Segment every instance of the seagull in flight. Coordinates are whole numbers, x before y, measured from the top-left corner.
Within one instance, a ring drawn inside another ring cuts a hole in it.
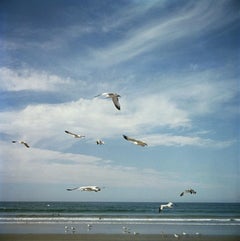
[[[131,138],[125,135],[123,135],[124,139],[127,139],[125,140],[130,141],[137,145],[141,146],[145,147],[143,146],[148,146],[146,145],[148,144],[142,141]]]
[[[172,202],[168,202],[170,203],[160,205],[159,210],[160,213],[164,208],[172,208],[173,207],[173,203]]]
[[[73,190],[87,191],[91,192],[92,191],[98,192],[101,191],[101,188],[97,186],[80,186],[82,187],[67,188],[67,191],[75,191]]]
[[[104,93],[100,94],[94,97],[103,96],[107,98],[111,98],[115,106],[119,111],[120,109],[119,97],[121,97],[119,94],[115,93]]]
[[[196,191],[192,189],[188,189],[184,191],[179,195],[182,196],[184,195],[184,193],[196,194]]]
[[[101,140],[97,140],[96,143],[98,145],[103,145],[104,143],[105,142]]]
[[[86,136],[78,134],[77,134],[70,132],[66,130],[65,129],[65,133],[66,133],[73,136],[75,138],[82,138]]]
[[[16,140],[12,141],[12,143],[19,143],[24,145],[25,147],[30,148],[30,147],[26,142],[22,141],[14,141]]]

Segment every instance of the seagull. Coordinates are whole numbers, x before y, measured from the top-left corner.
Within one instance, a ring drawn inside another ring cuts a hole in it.
[[[188,189],[184,191],[179,195],[182,196],[184,195],[184,193],[196,194],[196,191],[192,189]]]
[[[147,146],[147,143],[146,143],[142,141],[131,138],[125,135],[122,136],[128,141],[130,141],[137,145],[145,147],[143,146]]]
[[[173,207],[173,203],[172,202],[168,202],[170,203],[160,205],[159,210],[160,213],[164,208],[172,208]]]
[[[115,93],[104,93],[100,94],[94,97],[103,96],[107,98],[111,98],[115,106],[118,110],[120,110],[120,106],[119,99],[117,98],[121,97],[119,94]]]
[[[74,138],[82,138],[86,136],[78,134],[77,134],[70,132],[66,130],[65,129],[65,133],[72,135]]]
[[[72,191],[76,190],[85,191],[95,191],[96,192],[101,191],[101,188],[97,186],[83,186],[81,187],[67,188],[67,191]]]
[[[12,141],[12,143],[19,143],[25,145],[25,147],[30,148],[30,147],[26,142],[22,141],[14,141],[16,140]]]
[[[96,143],[98,145],[103,145],[104,143],[105,142],[101,140],[97,140]]]

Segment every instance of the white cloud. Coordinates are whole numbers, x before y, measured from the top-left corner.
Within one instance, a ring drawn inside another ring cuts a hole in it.
[[[144,139],[151,146],[155,146],[159,145],[166,146],[184,146],[225,147],[233,143],[231,141],[221,142],[196,136],[182,136],[171,134],[150,134],[156,132],[156,129],[172,128],[185,127],[190,127],[191,125],[187,112],[178,108],[170,101],[160,96],[151,95],[146,97],[133,100],[126,99],[121,102],[127,109],[120,111],[116,110],[111,100],[107,99],[100,99],[96,98],[91,100],[81,99],[75,102],[70,102],[62,104],[53,104],[29,105],[24,109],[19,111],[5,112],[0,112],[1,124],[0,132],[10,135],[14,139],[22,139],[28,142],[31,146],[48,148],[59,147],[67,148],[75,142],[64,134],[65,129],[85,135],[88,139],[95,140],[98,138],[107,138],[120,139],[122,134],[133,135]]]
[[[200,1],[198,2],[190,3],[171,14],[164,18],[162,18],[147,23],[139,28],[126,34],[126,37],[116,42],[111,45],[101,49],[93,49],[89,60],[89,64],[98,66],[107,66],[124,62],[156,48],[164,50],[168,45],[178,42],[183,39],[187,40],[187,39],[196,37],[223,26],[223,24],[228,24],[235,19],[233,17],[229,16],[224,13],[226,5],[224,1],[220,1],[213,8],[209,2],[210,1]],[[86,63],[86,58],[83,59]],[[222,20],[224,16],[224,23]],[[94,58],[96,62],[93,62]]]
[[[82,98],[76,101],[59,104],[48,104],[30,105],[21,110],[8,112],[0,112],[1,124],[0,131],[9,135],[15,139],[20,138],[30,142],[29,145],[44,144],[52,146],[55,140],[57,144],[61,143],[64,139],[63,131],[66,129],[86,135],[89,139],[104,138],[114,138],[125,133],[137,133],[150,132],[157,127],[171,127],[188,126],[189,124],[187,113],[179,109],[172,103],[161,97],[162,96],[145,96],[143,101],[141,97],[136,99],[121,98],[122,111],[118,111],[114,106],[110,99],[93,98],[88,100]]]
[[[61,184],[72,183],[75,185],[106,185],[112,187],[141,187],[145,185],[153,187],[158,187],[160,183],[169,183],[168,176],[165,172],[164,174],[150,168],[147,169],[130,166],[114,165],[108,161],[102,159],[97,157],[79,154],[66,153],[39,149],[35,148],[25,149],[21,146],[13,146],[3,142],[1,142],[1,153],[2,159],[0,164],[5,168],[1,168],[1,183],[56,183]],[[65,185],[63,188],[67,188]]]
[[[52,75],[47,73],[43,71],[39,71],[28,69],[13,70],[5,67],[1,67],[3,68],[0,68],[0,87],[2,90],[13,91],[29,90],[46,91],[56,91],[54,90],[61,88],[59,87],[69,83],[69,79],[63,79],[56,75]]]
[[[224,148],[229,146],[233,144],[233,141],[222,141],[214,140],[207,138],[206,139],[196,136],[182,136],[178,135],[162,134],[156,134],[154,135],[149,135],[145,137],[150,146],[190,146],[207,147],[211,147]]]
[[[159,81],[141,90],[133,91],[130,88],[125,94],[121,93],[120,103],[122,107],[120,111],[116,110],[111,99],[97,98],[86,99],[82,98],[75,101],[58,104],[44,104],[28,105],[24,109],[7,112],[2,111],[0,114],[1,125],[0,132],[5,133],[15,139],[24,139],[30,142],[29,144],[37,147],[57,147],[63,143],[67,149],[72,143],[71,141],[67,146],[65,142],[64,130],[68,129],[85,135],[92,140],[98,138],[119,138],[122,134],[133,135],[136,137],[146,137],[150,145],[171,145],[216,146],[229,146],[233,141],[220,142],[212,140],[208,138],[201,138],[196,135],[186,136],[175,135],[174,130],[180,128],[186,128],[190,129],[194,126],[196,132],[196,126],[192,119],[200,115],[204,116],[210,113],[214,113],[219,107],[228,102],[237,95],[237,89],[233,80],[227,82],[220,78],[224,73],[219,69],[215,71],[196,71],[189,73],[181,73],[180,75],[164,76],[160,77]],[[56,75],[56,81],[48,82],[46,77],[41,89],[52,88],[60,83],[68,83]],[[29,79],[26,82],[29,88],[37,88],[37,84]],[[171,134],[154,136],[154,133],[164,131],[165,134],[167,129]],[[12,75],[18,75],[6,68],[8,79]],[[38,74],[34,74],[29,77],[36,76],[36,80],[40,80]],[[23,80],[24,76],[20,76],[18,80]],[[107,89],[110,85],[109,83],[104,85]],[[19,85],[16,89],[22,89]],[[75,85],[71,83],[71,88]]]

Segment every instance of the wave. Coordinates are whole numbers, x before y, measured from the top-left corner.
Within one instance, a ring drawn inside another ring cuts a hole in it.
[[[158,224],[191,225],[240,225],[240,219],[238,218],[232,219],[234,218],[140,218],[106,217],[0,217],[0,224],[57,224],[72,223],[79,224],[83,223],[102,224],[119,224],[123,223],[128,224]]]

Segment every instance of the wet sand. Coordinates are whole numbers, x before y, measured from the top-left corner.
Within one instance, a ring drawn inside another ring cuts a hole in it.
[[[240,236],[229,235],[223,236],[208,236],[204,235],[196,236],[198,235],[193,235],[174,237],[174,235],[144,235],[138,234],[140,235],[112,234],[0,234],[0,241],[70,241],[74,240],[87,241],[140,241],[162,241],[160,240],[169,241],[173,240],[204,241],[240,241]]]

